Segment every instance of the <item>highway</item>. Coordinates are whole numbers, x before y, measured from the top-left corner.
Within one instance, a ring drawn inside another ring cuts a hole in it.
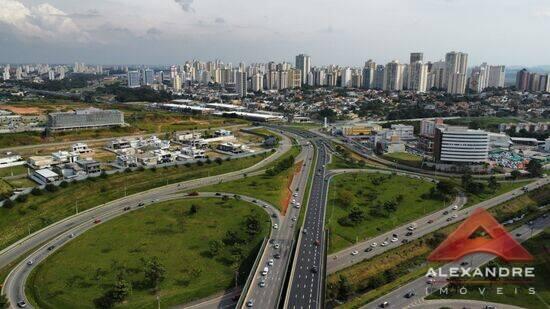
[[[254,308],[277,308],[282,291],[292,251],[292,246],[294,242],[294,236],[298,218],[300,214],[300,208],[293,207],[292,200],[302,205],[308,180],[309,173],[313,160],[314,150],[312,145],[306,140],[299,136],[296,136],[296,140],[302,147],[302,151],[295,161],[302,161],[302,166],[299,173],[295,175],[290,186],[293,195],[290,201],[285,215],[278,229],[274,230],[269,243],[258,265],[258,269],[253,270],[253,280],[244,298],[243,308],[248,308],[250,301]],[[265,267],[269,267],[269,272],[264,277],[261,273]],[[269,265],[270,259],[274,264]]]
[[[403,239],[411,241],[449,225],[466,218],[472,211],[478,208],[489,209],[525,193],[521,187],[464,209],[460,209],[466,202],[465,196],[460,196],[450,205],[446,208],[430,214],[422,218],[402,225],[381,235],[361,242],[351,247],[347,248],[329,256],[327,260],[327,273],[330,274],[351,266],[362,261],[373,257],[395,248],[402,244]],[[546,177],[526,185],[529,191],[541,187],[550,183],[550,177]],[[417,226],[410,237],[405,235],[408,231],[408,227],[415,222]],[[392,243],[393,233],[397,235],[398,241]],[[385,240],[388,244],[385,246],[381,245]],[[458,206],[457,210],[452,209],[454,205]],[[371,245],[376,242],[376,247]],[[449,212],[445,216],[443,212]],[[371,247],[370,251],[364,251]],[[351,254],[357,250],[357,254]],[[456,214],[456,218],[451,217]]]
[[[385,308],[405,308],[414,307],[423,308],[424,297],[438,291],[448,284],[446,278],[433,277],[434,282],[430,284],[427,277],[423,277],[417,279],[402,286],[388,294],[366,305],[361,308],[379,308],[384,301],[390,304]],[[523,242],[532,237],[537,235],[550,225],[550,217],[545,218],[540,217],[533,221],[532,225],[526,224],[514,229],[510,234],[520,242]],[[495,258],[495,256],[487,253],[476,253],[478,254],[469,255],[457,261],[446,264],[440,268],[442,273],[448,273],[450,267],[470,267],[475,268],[483,265]],[[404,295],[411,291],[416,294],[409,298]],[[471,291],[471,293],[476,293],[476,291]],[[438,269],[436,272],[440,273]]]
[[[323,141],[319,139],[313,139],[317,149],[317,157],[314,174],[303,227],[298,242],[289,285],[289,289],[285,302],[285,308],[322,308],[324,304],[322,292],[325,278],[324,271],[325,267],[324,263],[325,253],[325,231],[324,226],[326,201],[328,189],[328,182],[325,181],[325,165],[329,162],[330,156]]]
[[[99,216],[86,221],[70,229],[58,236],[48,241],[32,253],[23,261],[18,264],[8,275],[2,288],[2,293],[7,296],[11,304],[16,304],[17,302],[24,301],[28,308],[32,308],[25,294],[25,283],[30,273],[35,268],[50,255],[69,242],[73,239],[96,226],[117,217],[135,210],[147,207],[152,204],[175,199],[190,198],[220,198],[225,195],[233,197],[233,193],[221,193],[208,192],[201,193],[197,196],[189,196],[184,193],[177,193],[164,196],[145,204],[136,203],[128,210],[119,207],[103,213]],[[282,218],[277,208],[264,201],[260,201],[252,197],[240,195],[241,200],[246,201],[264,209],[270,216],[273,225],[281,223]],[[95,219],[101,220],[101,223],[94,223]]]

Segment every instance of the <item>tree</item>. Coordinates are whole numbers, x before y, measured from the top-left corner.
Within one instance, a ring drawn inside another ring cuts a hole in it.
[[[261,221],[257,218],[258,217],[251,214],[246,217],[245,222],[246,230],[249,235],[255,235],[261,232]]]
[[[37,187],[35,187],[31,190],[31,194],[36,196],[41,195],[43,194],[41,193],[43,193],[41,189]]]
[[[542,174],[542,165],[539,160],[533,159],[527,164],[526,169],[531,175],[533,177],[540,177]]]
[[[515,180],[519,178],[521,174],[520,171],[516,170],[512,170],[511,174],[511,178]]]
[[[472,176],[468,171],[461,176],[461,183],[463,188],[467,188],[473,180],[473,178]]]
[[[209,254],[212,256],[214,256],[218,254],[222,246],[221,242],[217,240],[212,240],[210,241],[209,242]]]
[[[123,279],[116,281],[115,285],[110,292],[111,299],[115,302],[121,302],[125,300],[131,293],[132,289],[131,283]]]
[[[3,207],[7,209],[9,209],[13,208],[14,204],[14,202],[10,199],[8,198],[4,200]]]
[[[342,275],[339,276],[337,295],[337,299],[344,301],[346,300],[351,296],[352,290],[351,286],[346,276]]]
[[[491,176],[488,180],[488,184],[487,185],[489,189],[493,192],[495,192],[497,188],[498,189],[500,185],[497,181],[495,176]]]
[[[189,211],[189,214],[192,215],[196,214],[198,211],[198,206],[194,204],[192,204]]]
[[[342,206],[342,207],[347,208],[353,206],[355,198],[354,194],[351,191],[347,190],[343,190],[338,192],[338,200]]]
[[[157,289],[159,284],[165,279],[166,270],[164,266],[160,262],[157,257],[154,257],[147,261],[146,261],[144,269],[145,277],[148,282],[150,287]]]
[[[51,183],[50,183],[46,185],[45,188],[46,190],[50,192],[54,192],[58,190],[58,187]]]
[[[10,306],[10,305],[9,301],[5,295],[3,294],[1,295],[0,296],[0,308],[2,309],[11,307]]]
[[[456,189],[454,183],[448,180],[442,180],[437,183],[436,188],[438,191],[446,195],[452,194],[454,193]]]

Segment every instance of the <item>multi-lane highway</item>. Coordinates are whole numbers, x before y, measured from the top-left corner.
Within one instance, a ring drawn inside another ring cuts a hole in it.
[[[324,287],[324,278],[325,234],[324,226],[326,201],[328,185],[325,179],[325,166],[329,161],[330,156],[323,141],[317,139],[313,139],[317,149],[317,157],[314,174],[303,227],[298,242],[290,280],[288,293],[285,302],[285,308],[319,308],[323,307],[322,290]]]
[[[130,206],[115,208],[101,214],[101,216],[89,220],[71,228],[60,235],[47,242],[32,253],[23,261],[18,264],[8,275],[2,288],[2,293],[7,296],[11,304],[15,304],[22,301],[26,303],[28,308],[32,307],[27,300],[25,293],[25,283],[29,275],[34,268],[61,247],[69,242],[76,237],[96,226],[128,212],[146,207],[153,203],[184,198],[222,198],[224,195],[233,196],[229,193],[207,193],[201,193],[197,196],[192,196],[182,193],[176,193],[160,197],[156,200],[146,203],[140,202]],[[264,201],[260,201],[252,197],[242,195],[239,197],[243,200],[263,208],[270,216],[273,225],[281,223],[282,218],[277,208]],[[102,220],[96,224],[95,219]],[[125,207],[131,207],[130,209]]]
[[[444,209],[398,227],[379,236],[364,241],[329,256],[327,260],[327,273],[330,274],[343,269],[397,247],[401,245],[403,240],[411,241],[418,238],[464,219],[474,210],[478,208],[489,209],[525,193],[524,188],[519,188],[464,209],[460,208],[465,204],[466,200],[464,196],[460,196],[449,206]],[[546,177],[524,186],[530,191],[546,185],[550,182],[550,177]],[[405,235],[409,232],[408,228],[412,223],[416,223],[416,227],[409,236]],[[394,234],[398,240],[395,242],[390,242]],[[388,243],[384,246],[380,245],[384,242]],[[452,209],[457,205],[457,209]]]
[[[296,159],[297,162],[302,162],[300,172],[295,175],[291,184],[292,196],[285,214],[277,229],[274,230],[269,243],[263,254],[256,270],[252,270],[253,280],[244,298],[243,307],[253,306],[255,308],[277,308],[282,291],[292,250],[294,239],[295,230],[301,207],[306,191],[309,173],[313,160],[314,150],[312,145],[306,140],[300,136],[296,136],[296,140],[302,147],[302,151]],[[269,270],[266,275],[261,274],[266,266]]]
[[[437,291],[448,284],[447,279],[438,277],[430,278],[422,276],[422,277],[402,286],[388,294],[381,297],[363,307],[364,308],[380,308],[383,303],[387,302],[386,308],[405,308],[412,307],[423,308],[422,304],[426,296]],[[539,217],[530,224],[523,225],[509,233],[521,243],[532,237],[537,235],[550,225],[550,217]],[[439,268],[442,270],[436,270],[437,273],[448,274],[451,267],[467,267],[474,268],[479,267],[494,259],[495,255],[484,253],[477,253],[465,257],[457,261],[446,264]],[[411,291],[415,294],[408,297],[404,296]]]

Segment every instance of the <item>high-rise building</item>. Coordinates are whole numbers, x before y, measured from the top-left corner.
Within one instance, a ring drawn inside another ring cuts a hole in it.
[[[504,87],[505,77],[505,66],[503,65],[493,65],[489,66],[489,75],[487,87],[497,88],[501,88]]]
[[[428,89],[433,89],[431,88],[440,89],[444,89],[444,84],[443,80],[445,79],[445,73],[446,63],[443,61],[439,61],[432,64],[431,65],[431,69],[429,69],[428,76]]]
[[[376,67],[376,63],[373,61],[369,59],[365,64],[362,74],[363,84],[363,88],[370,89],[374,88],[375,73]]]
[[[407,89],[412,91],[421,92],[426,92],[428,83],[428,66],[420,61],[415,61],[409,65],[409,70],[408,75],[409,73],[408,84]],[[412,54],[411,57],[412,59]]]
[[[172,80],[172,87],[175,92],[177,92],[181,91],[182,87],[182,79],[180,75],[178,74],[176,74],[174,78]]]
[[[341,74],[341,87],[351,87],[352,85],[352,72],[350,67],[342,69]]]
[[[135,88],[140,87],[140,72],[138,71],[128,71],[127,75],[128,83],[129,84],[127,84],[129,88]]]
[[[289,71],[283,70],[285,71],[279,71],[279,83],[278,81],[279,88],[277,89],[285,89],[289,88]]]
[[[22,76],[23,72],[21,67],[19,65],[16,70],[16,80],[21,80],[22,78]]]
[[[237,72],[236,73],[236,77],[235,90],[239,97],[245,97],[247,94],[247,74],[248,73],[239,71]]]
[[[383,90],[390,91],[399,91],[403,89],[403,66],[396,60],[392,60],[394,61],[388,63],[385,68],[384,72],[383,85]]]
[[[423,61],[423,53],[419,52],[414,52],[410,54],[410,64],[414,63],[418,61]]]
[[[303,54],[301,54],[296,56],[295,65],[296,68],[301,71],[302,80],[302,84],[307,84],[307,79],[309,75],[308,73],[310,72],[311,68],[311,57],[307,55]]]
[[[302,84],[302,71],[298,69],[290,69],[288,72],[288,79],[289,77],[288,83],[289,87],[293,89],[296,88],[300,88]]]
[[[143,77],[144,85],[152,85],[154,82],[154,71],[151,69],[145,69],[143,72]]]
[[[325,86],[326,84],[326,77],[325,70],[323,69],[317,69],[313,72],[314,84],[316,86]]]
[[[486,63],[483,63],[482,65],[474,67],[472,70],[469,83],[469,88],[474,91],[478,93],[480,93],[488,87],[489,75],[489,68]]]
[[[251,90],[254,92],[257,92],[263,90],[263,74],[257,73],[253,75],[252,76]]]
[[[51,69],[48,73],[48,79],[51,80],[55,80],[55,72],[52,70]]]
[[[517,90],[522,91],[527,91],[529,88],[530,74],[525,68],[517,72],[516,77],[516,86]]]
[[[384,65],[377,65],[376,68],[374,76],[374,88],[377,89],[383,89],[384,85],[385,68]]]
[[[467,78],[466,78],[468,58],[468,54],[460,52],[455,52],[453,51],[446,54],[445,61],[446,65],[445,74],[444,85],[447,92],[453,94],[464,94],[466,89]]]

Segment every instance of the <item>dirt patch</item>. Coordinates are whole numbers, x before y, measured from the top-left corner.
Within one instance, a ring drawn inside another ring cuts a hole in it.
[[[43,114],[43,109],[35,107],[19,107],[8,105],[0,105],[0,109],[2,109],[10,111],[16,114],[25,115],[38,115]]]
[[[288,176],[286,180],[285,189],[282,194],[284,194],[283,195],[280,200],[281,202],[280,206],[281,212],[283,216],[286,215],[286,212],[293,193],[291,186],[294,176],[301,172],[302,166],[302,161],[296,163],[294,168],[294,172]]]

